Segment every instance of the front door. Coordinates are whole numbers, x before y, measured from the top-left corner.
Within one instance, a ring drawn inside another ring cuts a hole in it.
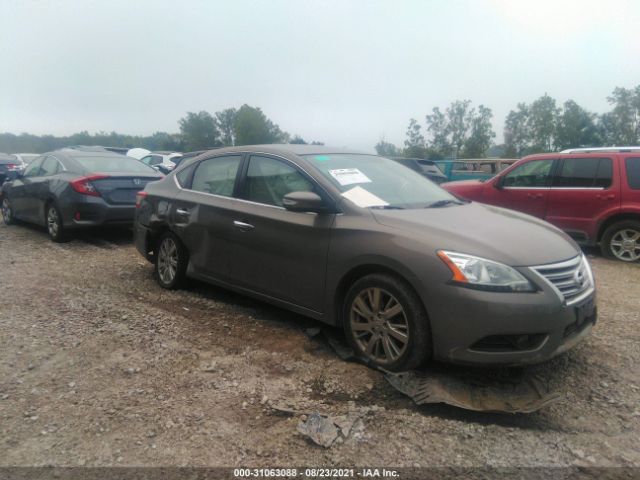
[[[555,159],[532,159],[518,165],[501,176],[488,181],[483,196],[483,202],[522,212],[540,218],[545,218],[552,169],[554,165]],[[496,184],[500,181],[501,185]]]
[[[322,196],[326,196],[312,178],[284,159],[260,155],[252,155],[247,166],[239,199],[234,201],[234,236],[236,249],[231,267],[234,283],[257,292],[318,312],[323,311],[327,256],[331,229],[336,215],[293,212],[284,209],[282,201],[285,194],[297,191],[314,191]]]
[[[25,220],[30,220],[33,215],[29,208],[29,188],[33,180],[39,174],[43,159],[44,158],[38,158],[29,164],[22,176],[14,180],[11,184],[11,191],[9,195],[13,209],[13,214],[18,218]]]

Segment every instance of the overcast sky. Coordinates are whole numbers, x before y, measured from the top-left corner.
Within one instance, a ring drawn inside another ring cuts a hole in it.
[[[386,1],[356,0],[172,1],[150,0],[67,1],[0,0],[0,131],[63,135],[83,130],[143,134],[159,131],[178,132],[178,119],[188,111],[216,111],[245,103],[259,107],[285,131],[332,145],[371,150],[380,137],[401,146],[409,118],[414,117],[424,124],[424,116],[435,106],[445,107],[453,100],[467,98],[493,108],[495,128],[501,141],[504,117],[519,101],[530,102],[546,92],[561,103],[570,98],[598,113],[608,109],[606,98],[615,86],[631,87],[640,84],[640,0],[467,0],[392,0]]]

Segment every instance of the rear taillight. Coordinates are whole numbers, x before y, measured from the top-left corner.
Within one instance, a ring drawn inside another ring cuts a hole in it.
[[[21,165],[15,164],[7,164],[6,166],[8,171],[16,171],[21,169]]]
[[[144,191],[140,191],[136,193],[136,197],[135,206],[136,208],[140,208],[143,200],[147,197],[148,193]]]
[[[92,182],[97,180],[104,179],[109,177],[105,175],[92,175],[78,178],[69,182],[72,188],[78,193],[86,195],[99,197],[101,195],[96,189]]]

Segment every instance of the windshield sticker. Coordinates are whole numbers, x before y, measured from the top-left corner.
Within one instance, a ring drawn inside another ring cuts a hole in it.
[[[372,181],[357,168],[348,168],[346,169],[334,169],[328,170],[329,174],[335,178],[339,182],[341,186],[345,186],[353,184],[368,183]]]
[[[331,157],[323,155],[319,155],[314,157],[315,160],[323,162],[325,161],[329,161]]]
[[[341,195],[354,203],[358,206],[362,208],[377,206],[385,206],[389,204],[378,197],[360,186],[356,186],[347,191]]]

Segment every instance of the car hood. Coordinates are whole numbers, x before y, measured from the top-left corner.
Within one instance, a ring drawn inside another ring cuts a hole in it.
[[[570,237],[557,228],[546,222],[522,213],[497,207],[473,202],[440,208],[411,209],[407,210],[371,210],[377,222],[383,225],[404,231],[434,250],[445,249],[479,256],[513,266],[530,266],[547,264],[572,258],[580,253],[580,249]]]

